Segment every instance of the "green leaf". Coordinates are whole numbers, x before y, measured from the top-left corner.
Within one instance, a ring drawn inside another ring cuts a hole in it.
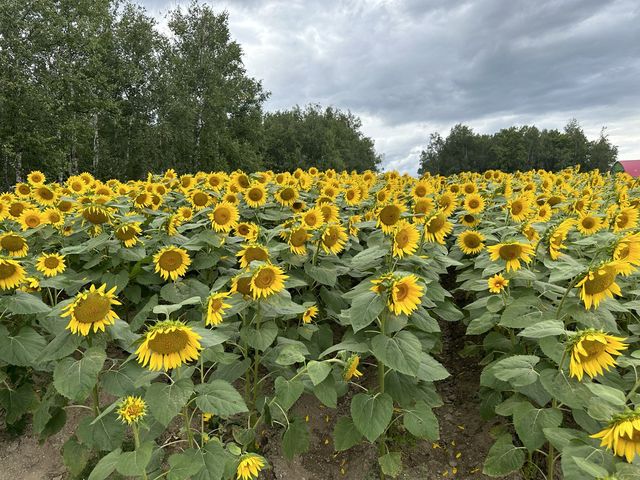
[[[1,302],[3,307],[10,313],[18,315],[29,314],[46,314],[50,312],[52,308],[47,305],[36,295],[23,292],[17,289],[12,296],[3,297]]]
[[[508,382],[515,387],[522,387],[534,383],[539,376],[533,367],[540,361],[539,357],[532,355],[515,355],[501,360],[495,363],[492,367],[493,372],[496,378],[503,381]]]
[[[304,343],[280,337],[279,342],[283,342],[278,348],[278,353],[275,362],[279,365],[288,366],[297,363],[303,363],[306,359],[305,355],[309,355],[309,351]]]
[[[353,397],[350,408],[353,421],[356,427],[370,442],[374,442],[385,430],[392,418],[393,412],[393,402],[391,397],[385,393],[375,395],[371,395],[366,393],[360,393]]]
[[[231,464],[231,467],[235,468],[236,459],[231,455],[220,445],[213,442],[209,442],[201,449],[204,468],[198,473],[193,476],[193,480],[222,480],[224,476],[226,464]]]
[[[91,455],[91,450],[78,442],[75,437],[70,437],[65,443],[63,447],[63,460],[65,465],[73,477],[76,477],[80,475],[86,466]]]
[[[564,322],[556,320],[546,320],[534,324],[527,327],[517,335],[529,338],[542,338],[552,336],[556,336],[565,334]]]
[[[522,448],[515,447],[512,442],[511,434],[503,434],[497,440],[490,450],[484,464],[483,473],[491,477],[497,477],[504,476],[512,472],[518,471],[523,465],[525,460],[525,454]]]
[[[543,432],[547,440],[557,449],[561,451],[574,440],[587,441],[587,433],[576,430],[567,428],[554,428],[543,428]]]
[[[325,405],[330,408],[337,408],[337,395],[336,384],[335,380],[332,376],[328,376],[325,380],[319,384],[314,386],[313,391],[314,395]]]
[[[410,433],[416,437],[434,441],[439,439],[439,429],[438,420],[430,407],[423,401],[418,401],[413,408],[405,409],[403,421],[404,426]]]
[[[442,364],[426,353],[422,352],[420,365],[417,374],[418,378],[426,382],[431,382],[445,379],[449,377],[450,375]]]
[[[202,384],[196,386],[197,395],[195,400],[198,407],[202,411],[214,414],[223,418],[248,411],[247,407],[242,397],[231,384],[223,380],[212,380],[208,383]]]
[[[31,384],[26,383],[14,390],[4,389],[0,390],[0,403],[6,412],[6,422],[11,425],[18,420],[26,413],[35,410],[38,405],[38,398]]]
[[[402,467],[401,452],[390,452],[378,458],[378,462],[381,468],[382,472],[386,475],[396,478],[402,471]]]
[[[304,384],[298,380],[289,381],[282,377],[278,377],[275,381],[275,385],[276,401],[286,413],[300,397],[304,390]]]
[[[573,460],[580,469],[586,473],[596,478],[603,478],[607,477],[609,473],[606,469],[601,466],[586,459],[576,456],[571,456]]]
[[[150,412],[159,422],[165,426],[177,415],[190,398],[194,390],[193,382],[187,378],[182,378],[171,384],[158,383],[154,383],[148,388],[144,399],[149,407]]]
[[[86,417],[81,420],[76,433],[78,438],[81,443],[97,450],[106,451],[112,450],[120,446],[123,440],[126,427],[122,422],[118,420],[116,415],[109,415],[104,417],[93,425],[93,417]]]
[[[258,330],[253,326],[245,326],[240,331],[241,338],[251,347],[257,350],[262,351],[266,350],[274,341],[278,334],[278,327],[274,321],[263,322]]]
[[[552,428],[559,427],[562,422],[562,414],[560,410],[551,408],[536,408],[528,402],[520,402],[514,409],[513,417],[515,430],[523,444],[531,453],[544,445],[546,438],[543,431],[544,428]]]
[[[36,362],[37,358],[45,347],[46,343],[45,339],[31,327],[22,327],[15,336],[10,336],[8,331],[4,326],[0,325],[0,360],[12,365],[21,366],[33,366]]]
[[[153,442],[145,442],[137,450],[130,452],[125,452],[120,455],[116,466],[116,470],[123,475],[128,476],[140,476],[145,473],[147,465],[149,464],[153,452],[154,444]]]
[[[319,283],[330,287],[334,287],[338,277],[335,266],[325,263],[321,265],[314,265],[308,262],[304,264],[304,268],[305,272],[313,279]]]
[[[105,456],[98,462],[88,478],[88,480],[104,480],[108,478],[114,471],[119,460],[121,453],[121,448],[116,449]]]
[[[568,376],[564,371],[560,372],[555,369],[545,369],[540,374],[540,382],[548,393],[561,402],[572,408],[577,409],[587,406],[592,395],[588,388],[581,382],[574,378]]]
[[[85,400],[98,380],[98,375],[101,370],[106,359],[106,353],[101,347],[93,347],[86,350],[82,358],[78,360],[71,358],[64,358],[59,362],[54,371],[53,377],[54,385],[58,392],[68,398],[75,401],[80,401]]]
[[[168,476],[168,480],[178,480],[189,479],[203,468],[204,464],[204,456],[197,451],[192,449],[189,449],[182,453],[177,453],[170,456],[168,460],[170,467],[170,471]]]
[[[58,334],[42,349],[38,353],[35,363],[46,362],[63,358],[73,353],[78,347],[82,343],[83,337],[79,335],[74,335],[69,330],[65,329]]]
[[[149,386],[152,380],[159,376],[161,372],[156,372],[143,368],[138,362],[130,361],[121,365],[120,368],[109,370],[103,373],[101,377],[101,386],[107,392],[115,396],[120,397],[134,394],[139,388]]]
[[[289,424],[289,426],[284,433],[282,441],[282,446],[284,457],[289,461],[293,459],[296,455],[301,454],[307,451],[309,447],[309,433],[305,422],[296,416]]]
[[[500,317],[490,312],[484,312],[481,316],[474,318],[469,324],[467,328],[466,335],[480,335],[492,329],[497,323]]]
[[[537,321],[542,317],[541,301],[536,295],[527,295],[516,299],[509,305],[505,309],[502,314],[499,325],[510,328],[524,328],[529,326]]]
[[[315,386],[323,382],[327,376],[328,376],[332,369],[330,364],[326,362],[320,362],[313,360],[307,364],[307,373],[313,384]]]
[[[361,433],[355,427],[350,417],[340,417],[336,423],[333,433],[334,447],[336,451],[344,451],[360,443],[363,437]]]
[[[376,335],[372,341],[372,353],[387,366],[392,369],[408,375],[415,376],[421,363],[422,346],[418,338],[410,332],[404,330],[391,337],[381,334]]]
[[[380,314],[386,306],[382,296],[369,290],[355,297],[353,300],[351,308],[347,311],[349,316],[350,322],[354,331],[357,332],[365,328],[373,322]]]
[[[373,246],[362,251],[355,255],[351,260],[351,267],[356,270],[363,271],[373,267],[380,265],[380,259],[389,253],[389,249],[378,246]]]
[[[615,388],[600,384],[592,383],[585,383],[586,386],[593,394],[599,401],[604,401],[612,405],[621,406],[625,405],[626,401],[624,392],[621,391]]]

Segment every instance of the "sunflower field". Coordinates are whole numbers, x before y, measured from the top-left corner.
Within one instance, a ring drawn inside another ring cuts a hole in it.
[[[532,479],[638,479],[640,470],[634,461],[640,453],[640,354],[639,345],[640,183],[626,174],[611,175],[570,169],[555,173],[542,171],[508,174],[497,171],[416,178],[395,173],[317,171],[313,168],[289,173],[245,173],[149,174],[145,181],[100,181],[85,173],[56,184],[37,171],[0,198],[0,406],[5,427],[19,431],[27,422],[42,440],[64,427],[69,409],[87,410],[62,453],[71,478],[216,479],[256,480],[267,475],[271,461],[260,450],[265,430],[277,431],[285,458],[303,455],[309,447],[308,425],[293,408],[303,395],[315,396],[328,410],[348,402],[333,431],[333,449],[341,452],[363,443],[377,444],[380,478],[399,476],[404,455],[396,439],[410,436],[428,443],[438,441],[438,383],[450,375],[437,359],[443,345],[441,329],[450,322],[463,322],[467,337],[458,359],[481,365],[478,411],[488,420],[501,418],[483,468],[484,476],[499,477],[526,470]]]

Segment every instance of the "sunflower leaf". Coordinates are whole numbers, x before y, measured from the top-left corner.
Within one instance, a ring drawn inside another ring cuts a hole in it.
[[[148,388],[145,396],[145,400],[149,407],[151,414],[162,424],[166,426],[180,411],[190,398],[194,390],[193,382],[187,378],[182,378],[171,384],[154,383]]]
[[[351,404],[351,414],[355,427],[372,443],[384,432],[392,418],[393,412],[393,400],[388,394],[384,393],[376,395],[372,395],[364,393],[360,393],[353,397]]]
[[[196,390],[197,394],[196,399],[196,405],[204,412],[213,413],[223,418],[248,411],[247,407],[242,397],[230,383],[223,380],[217,379],[204,384],[197,385]]]
[[[101,370],[106,359],[106,353],[101,347],[92,347],[85,351],[83,357],[78,360],[69,357],[61,360],[57,365],[54,371],[53,377],[54,385],[58,392],[71,400],[80,401],[86,399],[89,393],[96,383],[98,379],[98,375]]]

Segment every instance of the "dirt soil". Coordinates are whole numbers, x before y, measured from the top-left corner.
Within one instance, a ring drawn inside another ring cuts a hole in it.
[[[437,357],[452,375],[448,380],[436,383],[445,405],[435,410],[440,426],[440,440],[436,442],[409,442],[402,448],[404,469],[399,478],[405,480],[460,479],[477,479],[490,478],[482,474],[482,464],[492,443],[489,431],[498,421],[486,422],[480,417],[477,398],[480,370],[474,359],[461,359],[458,354],[464,346],[464,325],[457,323],[442,322],[444,351]],[[281,454],[279,432],[267,432],[263,453],[269,460],[272,467],[259,478],[266,480],[371,480],[378,479],[377,448],[370,444],[359,445],[345,452],[335,453],[333,447],[332,434],[335,423],[340,416],[349,415],[349,399],[358,391],[352,390],[339,404],[337,412],[324,407],[312,396],[303,396],[294,409],[296,414],[308,420],[310,435],[310,451],[289,462]],[[62,460],[61,450],[64,443],[75,429],[83,412],[78,409],[70,409],[68,421],[63,430],[40,445],[30,430],[18,438],[10,438],[6,432],[0,431],[0,480],[64,480],[68,478]],[[511,475],[508,480],[522,480],[521,475]]]

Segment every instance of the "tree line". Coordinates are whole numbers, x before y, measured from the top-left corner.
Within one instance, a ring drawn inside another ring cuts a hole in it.
[[[248,75],[242,61],[242,46],[230,37],[227,12],[216,13],[208,6],[194,2],[186,9],[177,8],[168,13],[168,32],[164,33],[141,6],[117,0],[14,0],[0,4],[0,187],[6,188],[23,179],[29,170],[41,169],[51,180],[88,170],[100,178],[140,178],[148,172],[173,168],[180,172],[224,170],[286,169],[313,166],[352,170],[375,169],[380,162],[372,140],[362,133],[360,120],[349,112],[315,105],[270,113],[262,111],[269,94],[260,81]]]
[[[539,129],[534,126],[522,126],[503,129],[493,134],[477,134],[468,126],[460,124],[453,127],[445,139],[438,133],[431,134],[427,148],[421,152],[419,174],[427,173],[447,175],[464,171],[480,172],[491,169],[498,169],[509,172],[542,169],[556,171],[579,164],[583,170],[598,169],[605,172],[617,160],[617,147],[611,143],[603,128],[598,139],[589,140],[576,120],[572,118],[562,131],[555,129]]]

